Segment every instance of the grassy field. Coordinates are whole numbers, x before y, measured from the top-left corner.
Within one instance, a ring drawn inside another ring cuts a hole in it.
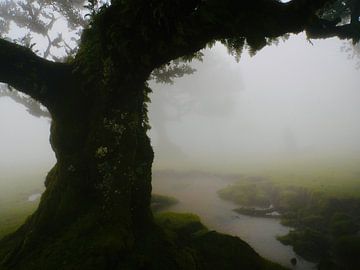
[[[13,206],[6,209],[1,209],[0,212],[0,238],[16,230],[36,208],[38,202],[28,202],[30,203],[18,204]]]
[[[37,207],[39,202],[39,198],[33,201],[29,201],[29,196],[33,194],[38,194],[44,191],[43,183],[45,176],[38,173],[31,173],[24,175],[13,176],[17,173],[7,175],[2,175],[0,178],[0,238],[13,231],[21,225],[31,213],[33,213]],[[156,194],[154,194],[152,200],[152,205],[153,211],[158,211],[163,209],[178,202],[175,198]]]
[[[259,168],[248,170],[244,170],[243,176],[260,176],[266,178],[275,184],[283,186],[292,186],[303,187],[315,192],[319,192],[327,196],[340,198],[349,197],[360,198],[360,158],[356,157],[348,158],[350,157],[344,158],[339,157],[338,159],[330,158],[318,158],[314,157],[310,159],[293,159],[286,161],[283,160],[278,162],[275,161]]]
[[[43,191],[43,183],[45,176],[39,173],[32,172],[25,175],[21,174],[16,175],[16,173],[9,175],[4,174],[0,178],[0,238],[13,231],[24,222],[27,217],[35,210],[39,202],[39,199],[33,201],[29,201],[29,195],[40,193]]]
[[[246,170],[239,170],[239,181],[242,173],[245,177],[252,176],[260,176],[265,178],[276,185],[304,187],[316,192],[320,192],[327,196],[344,198],[349,197],[360,198],[360,158],[348,158],[330,159],[322,158],[282,160],[281,162],[274,161],[258,168],[253,168]],[[42,192],[45,173],[32,172],[24,174],[17,174],[12,172],[10,175],[2,174],[0,177],[0,238],[8,232],[13,230],[26,219],[27,216],[33,212],[39,201],[29,202],[28,197],[32,194]]]
[[[284,185],[289,185],[308,188],[313,191],[318,192],[331,197],[337,197],[341,198],[348,197],[360,198],[360,173],[340,168],[321,168],[309,168],[302,170],[295,169],[281,170],[278,171],[274,170],[270,170],[264,173],[264,177],[268,177],[273,184]]]
[[[292,227],[290,233],[278,238],[283,244],[291,245],[297,254],[310,261],[318,263],[324,269],[360,269],[360,264],[358,260],[358,254],[360,254],[360,240],[359,236],[360,224],[360,159],[339,159],[337,163],[330,160],[320,160],[312,159],[312,161],[306,160],[290,160],[286,162],[275,162],[270,166],[261,170],[249,171],[240,176],[238,180],[217,192],[221,198],[239,204],[241,210],[246,209],[250,216],[257,213],[252,207],[270,207],[280,213],[282,224]],[[349,251],[345,257],[343,254],[343,249]]]

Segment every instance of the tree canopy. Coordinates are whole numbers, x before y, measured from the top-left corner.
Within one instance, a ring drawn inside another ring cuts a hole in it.
[[[44,58],[58,62],[66,61],[66,57],[74,57],[77,51],[82,31],[91,26],[91,21],[96,15],[113,6],[121,5],[123,12],[135,14],[145,7],[153,10],[152,15],[157,22],[159,30],[164,28],[173,35],[177,34],[178,42],[186,42],[178,32],[182,33],[190,19],[195,19],[205,25],[203,31],[212,31],[212,37],[207,40],[205,45],[211,46],[214,41],[220,41],[226,46],[231,54],[239,57],[243,48],[247,48],[254,53],[267,44],[272,44],[278,37],[285,37],[289,34],[305,31],[309,39],[325,38],[337,36],[342,39],[351,39],[355,45],[359,39],[359,4],[357,0],[320,0],[310,1],[299,0],[285,1],[273,0],[241,1],[209,1],[199,0],[177,1],[147,1],[147,5],[142,1],[123,1],[97,0],[85,1],[81,0],[71,1],[33,0],[29,1],[15,0],[5,0],[0,3],[0,33],[3,38],[32,49],[35,53]],[[190,71],[187,67],[175,62],[173,67],[163,65],[161,69],[157,69],[154,74],[159,81],[168,82],[173,78]],[[191,59],[194,55],[183,56],[187,60]]]
[[[238,61],[244,47],[249,49],[252,54],[266,45],[273,43],[279,38],[285,38],[290,33],[295,33],[305,30],[309,39],[324,38],[336,36],[342,39],[351,39],[354,45],[352,57],[357,56],[357,43],[359,39],[359,5],[357,0],[307,1],[252,1],[252,5],[245,1],[241,4],[234,1],[194,1],[179,2],[181,1],[152,1],[149,6],[154,9],[153,16],[157,18],[159,24],[164,23],[168,31],[182,29],[184,23],[173,16],[164,21],[167,16],[174,14],[180,15],[177,5],[188,9],[184,14],[187,19],[204,9],[206,11],[200,16],[207,20],[207,25],[216,24],[225,26],[228,32],[207,41],[206,46],[211,46],[216,40],[222,42],[228,49],[229,53],[234,55]],[[91,18],[113,5],[132,6],[136,11],[136,6],[141,7],[143,1],[111,1],[107,0],[97,1],[65,1],[33,0],[29,1],[15,0],[5,0],[0,3],[0,33],[4,39],[29,48],[38,55],[44,58],[58,62],[63,62],[76,55],[82,31],[91,26]],[[178,60],[164,64],[153,71],[152,77],[159,82],[171,83],[173,78],[180,77],[194,71],[185,63],[194,57],[201,58],[201,53],[181,57],[182,61]],[[14,91],[10,93],[9,88],[1,87],[0,96],[8,96],[28,107],[29,111],[38,116],[48,116],[47,112],[38,104],[25,98]],[[206,12],[208,6],[222,12]],[[249,25],[242,32],[239,28],[239,24]],[[246,16],[241,15],[241,10],[248,10]],[[231,12],[225,9],[231,8]]]

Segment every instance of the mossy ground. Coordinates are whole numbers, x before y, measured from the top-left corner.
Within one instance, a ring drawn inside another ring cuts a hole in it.
[[[39,182],[36,177],[30,177],[35,179],[31,179],[25,184],[23,179],[10,179],[9,181],[12,185],[9,184],[9,186],[2,183],[0,189],[0,239],[4,236],[16,230],[26,219],[30,214],[34,212],[39,202],[38,200],[34,201],[29,201],[28,197],[33,194],[42,192],[42,183]],[[41,177],[38,178],[41,180]]]
[[[152,194],[151,205],[152,211],[154,212],[159,211],[176,204],[179,202],[176,198],[170,196],[166,196],[157,194]]]
[[[247,243],[236,237],[219,233],[208,229],[201,222],[199,217],[193,214],[187,213],[177,213],[167,212],[155,215],[155,221],[166,233],[170,239],[183,248],[194,254],[197,259],[198,269],[207,269],[212,270],[227,269],[231,270],[235,269],[254,270],[258,269],[269,270],[283,270],[288,269],[266,260],[258,255]]]
[[[285,171],[280,174],[270,174],[266,177],[239,177],[239,181],[217,192],[221,198],[232,201],[241,205],[263,206],[261,202],[265,201],[267,205],[271,205],[281,213],[281,223],[293,228],[287,235],[278,237],[279,241],[286,245],[291,245],[296,253],[305,259],[319,264],[320,269],[359,269],[358,256],[360,249],[358,244],[360,224],[360,204],[359,175],[354,167],[347,174],[344,170],[335,171],[317,170],[313,169],[301,172],[295,169],[292,175]],[[347,249],[352,251],[343,256],[341,251]],[[326,182],[329,178],[328,189]]]
[[[69,228],[68,232],[59,239],[48,244],[46,250],[38,254],[38,258],[33,267],[29,264],[26,269],[46,270],[51,269],[123,269],[152,269],[156,270],[169,269],[169,265],[175,269],[195,270],[200,269],[217,269],[272,270],[281,270],[286,269],[260,257],[250,246],[238,238],[211,231],[202,224],[198,216],[192,214],[162,213],[155,214],[155,226],[150,234],[143,238],[142,242],[134,247],[136,255],[127,253],[122,256],[125,263],[119,268],[112,267],[116,264],[112,257],[119,257],[119,254],[113,254],[111,246],[116,245],[119,251],[118,244],[126,242],[124,238],[119,241],[112,241],[119,235],[116,229],[103,231],[101,235],[94,237],[89,237],[87,233],[95,228],[91,221],[85,219],[78,223],[84,225],[81,230],[85,230],[83,236],[73,240],[73,232],[79,232],[78,227]],[[3,211],[0,226],[1,237],[12,231],[34,210],[35,204],[32,204],[30,208],[23,205],[17,205],[18,209],[11,209],[18,214],[6,219]],[[69,259],[81,249],[85,250],[81,257],[77,258],[75,266],[67,266],[65,258]],[[95,250],[87,249],[91,246],[103,246],[103,250]],[[162,200],[174,203],[175,199]],[[53,261],[49,262],[46,257],[51,257]]]
[[[353,157],[345,156],[343,157],[340,155],[333,159],[330,154],[329,157],[305,157],[287,161],[288,162],[283,161],[272,164],[264,168],[260,171],[249,172],[249,175],[257,175],[269,179],[269,181],[276,185],[283,186],[292,186],[306,188],[314,192],[317,192],[330,197],[343,198],[360,198],[360,187],[359,154]]]

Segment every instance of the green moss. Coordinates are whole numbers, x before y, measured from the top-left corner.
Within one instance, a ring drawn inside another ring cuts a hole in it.
[[[196,215],[188,213],[176,213],[168,212],[155,215],[155,222],[167,232],[167,236],[175,243],[183,248],[187,249],[189,253],[196,256],[197,269],[216,270],[250,269],[267,270],[284,270],[285,268],[279,265],[266,260],[260,257],[248,244],[237,237],[221,234],[214,231],[210,231],[201,223],[200,218]]]
[[[172,269],[195,270],[242,269],[283,270],[284,268],[263,259],[247,244],[238,238],[209,231],[201,222],[200,218],[196,215],[188,213],[183,214],[167,212],[168,213],[157,213],[154,218],[159,229],[149,231],[140,242],[135,243],[133,238],[128,233],[125,228],[108,224],[102,224],[96,221],[96,215],[85,216],[69,227],[61,237],[50,242],[43,243],[47,248],[43,250],[36,250],[36,254],[30,252],[32,259],[31,263],[27,263],[26,269],[95,269],[139,269],[143,268],[151,270]],[[112,268],[117,262],[113,259],[123,252],[124,256],[120,256],[122,261],[120,268]],[[131,254],[127,252],[131,246],[135,251]],[[66,264],[71,261],[71,266]]]
[[[34,212],[34,207],[35,206],[31,205],[23,208],[15,208],[11,210],[14,210],[10,213],[0,213],[1,218],[0,219],[0,239],[4,237],[6,235],[15,231],[19,226],[23,224],[26,219],[27,215],[28,217],[33,210]]]
[[[234,184],[228,186],[218,191],[218,194],[220,198],[231,201],[237,204],[245,206],[249,206],[268,207],[271,203],[271,198],[272,192],[274,188],[272,184],[264,178],[260,177],[244,177]]]
[[[156,212],[167,208],[178,203],[179,202],[177,199],[173,197],[156,194],[152,194],[151,203],[151,207],[153,212]]]
[[[201,230],[207,230],[207,228],[201,223],[200,218],[196,215],[188,213],[183,213],[165,212],[167,213],[162,213],[155,215],[155,222],[163,228],[177,232],[185,232],[189,234],[195,233]]]
[[[216,270],[220,269],[224,270],[243,269],[266,270],[282,270],[287,269],[277,264],[272,263],[260,257],[248,244],[237,237],[222,234],[212,231],[210,231],[194,238],[191,247],[195,249],[199,257],[200,264],[202,265],[202,269],[212,270]]]
[[[309,261],[318,262],[323,266],[325,260],[338,264],[337,259],[334,255],[333,250],[336,244],[337,239],[343,237],[355,237],[360,227],[360,200],[349,195],[345,197],[338,196],[342,192],[340,187],[336,197],[332,195],[334,193],[321,193],[313,186],[307,185],[306,183],[301,186],[296,184],[291,184],[291,178],[284,182],[276,182],[270,178],[259,177],[251,179],[251,177],[240,177],[239,181],[219,191],[218,194],[221,198],[229,200],[242,205],[246,205],[251,204],[255,206],[261,206],[261,198],[266,198],[273,205],[274,209],[281,213],[281,224],[295,228],[286,235],[278,237],[278,240],[285,245],[291,245],[296,253]],[[246,211],[237,211],[243,214],[251,214],[255,211],[246,209]]]

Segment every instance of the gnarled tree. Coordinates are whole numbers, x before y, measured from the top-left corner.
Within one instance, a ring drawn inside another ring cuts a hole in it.
[[[65,63],[51,61],[37,55],[28,48],[13,43],[4,39],[0,39],[0,81],[33,98],[47,108],[52,117],[51,144],[58,162],[49,173],[45,182],[46,188],[37,211],[17,231],[0,242],[0,268],[11,269],[192,269],[182,265],[175,247],[164,240],[163,233],[154,224],[150,209],[152,150],[146,132],[148,128],[146,103],[149,90],[146,82],[153,71],[180,57],[190,57],[214,41],[220,41],[228,47],[230,52],[238,54],[245,45],[254,53],[276,38],[292,33],[306,31],[309,38],[326,38],[335,36],[357,42],[360,37],[360,1],[308,0],[295,0],[285,3],[274,0],[252,0],[247,1],[225,0],[115,0],[104,3],[100,1],[90,1],[91,18],[84,30],[74,57]],[[81,12],[74,12],[69,6],[72,1],[40,1],[27,1],[47,13],[48,23],[52,23],[51,8],[69,20],[81,22]],[[34,20],[30,26],[10,12],[2,14],[4,20],[14,19],[28,27],[35,25],[40,33],[42,23],[36,24],[41,13],[35,14],[27,2],[19,1],[27,19]],[[186,257],[193,269],[202,268],[192,259]],[[83,1],[75,1],[77,5],[82,5]]]

